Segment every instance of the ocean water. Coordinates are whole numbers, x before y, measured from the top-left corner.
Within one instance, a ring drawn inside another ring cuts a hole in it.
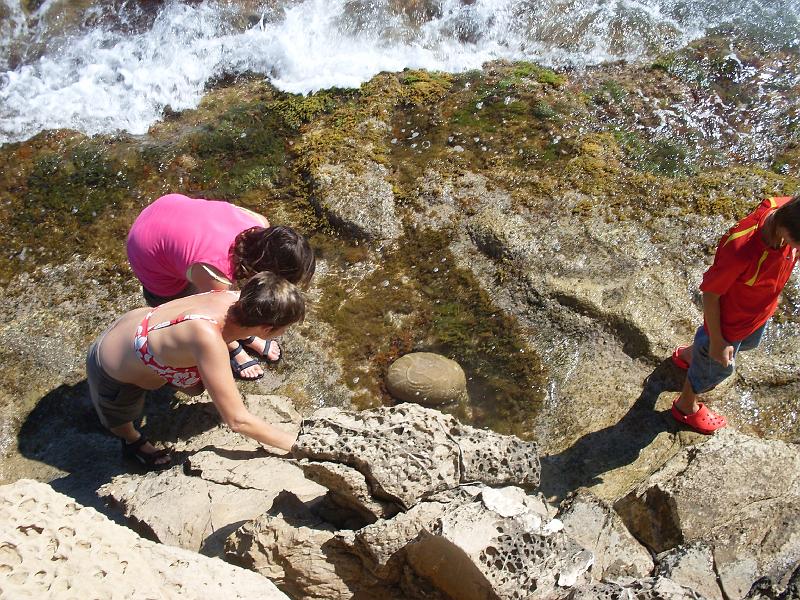
[[[220,76],[249,72],[264,74],[280,90],[305,94],[333,86],[355,88],[381,71],[398,71],[408,67],[457,72],[480,68],[484,62],[497,59],[531,60],[556,68],[580,68],[614,61],[647,62],[663,52],[678,49],[703,36],[720,30],[732,38],[741,36],[775,48],[800,49],[800,0],[395,0],[149,1],[47,0],[23,3],[19,0],[0,0],[0,144],[24,140],[45,129],[72,128],[91,135],[122,130],[139,135],[162,116],[165,106],[177,111],[197,106],[208,82]],[[788,85],[797,85],[796,78],[789,77]]]

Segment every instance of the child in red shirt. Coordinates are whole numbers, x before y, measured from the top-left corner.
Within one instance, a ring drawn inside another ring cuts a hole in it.
[[[698,398],[698,394],[711,390],[733,373],[735,358],[739,351],[755,348],[759,343],[767,322],[776,309],[779,296],[797,261],[797,251],[800,246],[800,195],[793,197],[768,198],[753,212],[738,223],[720,240],[713,264],[705,273],[700,288],[703,293],[704,324],[697,331],[692,345],[675,349],[672,358],[674,364],[688,371],[681,395],[673,402],[671,413],[676,420],[701,433],[710,434],[728,424],[724,416],[713,414]]]

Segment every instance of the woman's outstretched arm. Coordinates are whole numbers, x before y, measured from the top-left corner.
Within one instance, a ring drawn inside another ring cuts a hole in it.
[[[245,405],[236,385],[231,371],[227,346],[214,326],[206,322],[197,322],[209,327],[198,327],[198,334],[194,346],[198,369],[207,390],[224,423],[232,430],[264,444],[289,451],[296,439],[296,435],[288,433],[268,423],[250,412]]]

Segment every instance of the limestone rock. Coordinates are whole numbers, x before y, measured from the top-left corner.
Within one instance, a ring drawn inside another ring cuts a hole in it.
[[[267,454],[258,444],[219,425],[191,437],[189,441],[175,445],[186,451],[192,451],[184,463],[161,473],[119,475],[98,490],[99,495],[121,509],[137,530],[150,539],[211,555],[220,555],[225,537],[231,532],[231,528],[256,517],[267,510],[278,493],[288,489],[306,501],[322,496],[326,489],[306,479],[297,466],[278,457]],[[274,423],[290,423],[300,417],[285,399],[275,396],[248,396],[247,400],[252,412]],[[196,420],[184,424],[187,431],[196,430]]]
[[[420,539],[405,549],[411,567],[449,597],[467,600],[489,598],[552,598],[563,589],[572,587],[588,578],[585,574],[594,561],[594,556],[567,536],[560,521],[538,511],[538,503],[530,503],[519,488],[484,489],[481,501],[450,506],[430,531],[424,531]]]
[[[318,462],[302,460],[297,464],[309,479],[325,487],[333,503],[345,509],[355,512],[367,523],[373,523],[380,518],[388,518],[398,513],[399,509],[395,504],[375,499],[371,496],[365,477],[357,470],[338,463]]]
[[[355,556],[335,550],[335,533],[331,527],[315,516],[295,497],[290,494],[283,494],[276,499],[276,504],[271,511],[242,526],[231,535],[225,544],[226,558],[230,561],[252,570],[272,580],[294,598],[308,598],[323,599],[352,597],[347,583],[359,579],[360,564]]]
[[[666,350],[673,342],[673,332],[692,329],[690,319],[697,311],[675,285],[682,279],[665,264],[653,263],[649,255],[656,250],[644,229],[634,224],[618,224],[614,227],[582,222],[559,223],[557,227],[550,221],[506,210],[498,206],[488,205],[469,221],[467,227],[474,242],[483,252],[496,259],[507,259],[516,263],[522,271],[531,275],[542,293],[555,299],[561,304],[605,323],[626,342],[630,354],[634,356],[654,356]],[[623,244],[626,252],[619,252]]]
[[[359,557],[363,565],[367,569],[377,578],[390,583],[399,581],[405,562],[405,549],[408,544],[416,539],[423,530],[430,529],[447,508],[447,504],[438,502],[421,502],[413,507],[407,512],[402,512],[389,520],[380,520],[355,532],[350,548],[353,553]]]
[[[725,428],[705,442],[685,449],[619,502],[616,508],[634,535],[655,550],[663,551],[687,542],[703,541],[712,547],[715,567],[724,595],[731,598],[742,598],[757,578],[765,574],[777,582],[784,578],[787,570],[800,559],[800,533],[796,526],[800,519],[800,448],[781,442],[754,438]]]
[[[571,591],[567,595],[561,596],[561,600],[705,600],[702,595],[671,580],[661,577],[655,577],[623,583],[607,582],[597,582],[581,586]]]
[[[798,564],[790,577],[787,586],[777,585],[768,577],[762,577],[754,583],[745,599],[746,600],[800,600],[800,564]]]
[[[396,503],[405,510],[432,494],[473,480],[492,485],[512,484],[531,488],[538,485],[540,468],[536,444],[462,425],[450,416],[411,404],[404,404],[395,407],[353,412],[331,408],[321,409],[304,421],[293,452],[298,457],[342,463],[357,469],[365,476],[373,496]]]
[[[611,506],[591,494],[581,493],[565,501],[558,516],[563,523],[567,534],[584,547],[592,551],[596,558],[592,571],[593,578],[600,580],[625,576],[630,577],[647,577],[653,569],[653,561],[648,551],[632,536]]]
[[[165,472],[142,475],[128,474],[116,477],[98,490],[98,494],[122,510],[137,531],[154,540],[211,555],[218,555],[223,541],[231,531],[231,526],[255,518],[269,508],[275,496],[284,489],[292,489],[308,500],[324,494],[324,489],[306,479],[297,467],[278,458],[256,454],[245,454],[235,459],[229,458],[209,450],[190,457],[187,472],[179,465]]]
[[[401,231],[395,205],[392,187],[388,180],[388,170],[382,165],[372,162],[366,162],[360,172],[356,173],[349,171],[342,165],[326,164],[316,170],[314,176],[315,193],[312,199],[318,210],[324,213],[331,222],[343,227],[358,237],[380,240],[391,240],[399,237]]]
[[[154,543],[141,538],[129,529],[116,524],[93,509],[82,506],[44,484],[28,480],[0,487],[0,595],[10,598],[121,598],[130,597],[176,599],[272,599],[287,598],[270,581],[255,573],[181,549]]]
[[[714,570],[714,561],[712,548],[701,542],[693,542],[662,553],[657,556],[658,565],[655,574],[666,577],[699,593],[710,600],[724,600],[717,581],[717,576]]]
[[[460,365],[454,361],[438,354],[426,352],[413,352],[400,357],[389,367],[386,377],[386,386],[390,394],[399,400],[417,403],[426,406],[433,406],[466,400],[466,376]]]

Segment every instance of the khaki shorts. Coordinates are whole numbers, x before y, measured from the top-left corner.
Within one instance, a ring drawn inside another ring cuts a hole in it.
[[[86,369],[90,395],[91,399],[102,424],[108,428],[114,428],[139,419],[143,413],[146,390],[136,385],[120,382],[108,375],[101,365],[99,357],[99,349],[103,335],[90,346],[87,356]]]

